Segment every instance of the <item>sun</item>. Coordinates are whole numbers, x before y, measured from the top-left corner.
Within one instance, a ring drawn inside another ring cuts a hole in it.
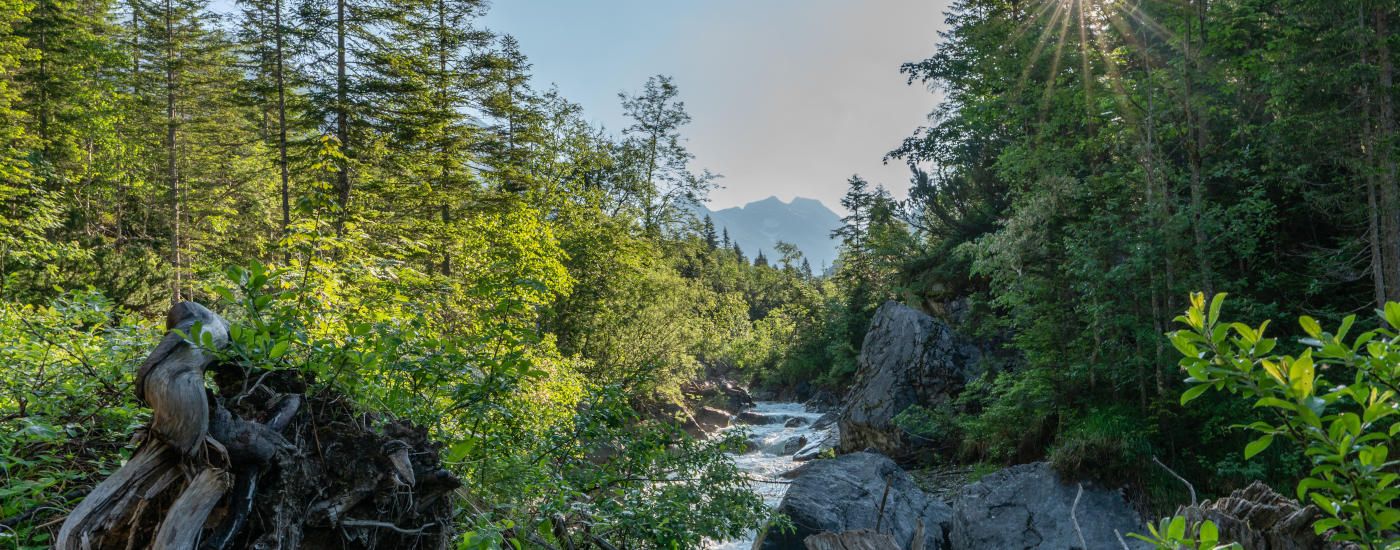
[[[1034,84],[1042,84],[1040,107],[1043,113],[1049,110],[1055,87],[1069,48],[1074,50],[1079,63],[1077,70],[1080,83],[1084,88],[1085,108],[1093,112],[1095,99],[1094,94],[1101,81],[1121,107],[1128,107],[1122,65],[1125,61],[1113,51],[1120,45],[1131,45],[1138,52],[1151,52],[1150,44],[1176,44],[1175,36],[1143,9],[1149,0],[1042,0],[1029,3],[1023,13],[1012,14],[1020,21],[1010,41],[1016,44],[1030,32],[1038,32],[1030,53],[1031,62],[1024,64],[1014,92],[1019,95]],[[1047,62],[1050,77],[1039,83],[1031,83],[1035,69],[1044,67]],[[1188,4],[1191,0],[1169,1]],[[1144,59],[1149,65],[1154,60]]]

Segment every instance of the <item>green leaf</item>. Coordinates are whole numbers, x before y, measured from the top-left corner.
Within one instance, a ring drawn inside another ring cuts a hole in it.
[[[1322,328],[1316,320],[1309,316],[1302,316],[1299,320],[1300,325],[1308,335],[1314,338],[1321,338]]]
[[[1186,522],[1184,516],[1177,516],[1172,518],[1171,522],[1167,530],[1167,539],[1178,541],[1181,540],[1185,537],[1186,529]]]
[[[281,340],[272,346],[268,354],[271,359],[275,360],[281,358],[286,352],[290,342],[286,340]]]
[[[1222,306],[1227,294],[1222,292],[1217,294],[1214,296],[1210,305],[1208,317],[1208,324],[1213,325],[1217,323]]]
[[[1200,396],[1211,387],[1209,384],[1199,384],[1188,389],[1181,395],[1180,404],[1183,406]]]
[[[1289,385],[1302,396],[1311,396],[1313,389],[1313,385],[1315,373],[1313,360],[1311,356],[1311,350],[1305,350],[1303,354],[1292,362],[1289,369]]]
[[[1274,438],[1274,436],[1270,434],[1261,437],[1253,441],[1246,446],[1244,453],[1244,458],[1247,460],[1258,454],[1270,446]]]
[[[1213,546],[1219,539],[1218,527],[1211,520],[1205,520],[1200,526],[1200,532],[1199,537],[1202,543],[1208,543]]]
[[[1290,411],[1297,411],[1297,405],[1277,398],[1269,397],[1259,399],[1255,404],[1254,407],[1262,407],[1266,406],[1284,409]]]

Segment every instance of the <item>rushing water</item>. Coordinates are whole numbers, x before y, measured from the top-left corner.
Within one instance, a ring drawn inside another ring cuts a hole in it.
[[[828,430],[834,430],[835,426],[816,431],[811,426],[821,417],[823,413],[810,411],[803,404],[793,403],[759,402],[751,411],[767,418],[772,422],[761,424],[736,424],[729,429],[748,429],[749,438],[754,444],[749,452],[734,456],[735,464],[753,479],[750,483],[770,508],[777,507],[789,487],[780,475],[794,468],[799,464],[792,459],[794,452],[792,441],[805,436],[807,442],[816,442],[826,436]],[[706,546],[711,550],[749,550],[752,546],[756,533],[748,533],[744,538],[721,542],[712,542]],[[799,426],[785,428],[785,423],[792,418],[802,419]],[[769,480],[784,483],[770,483]]]

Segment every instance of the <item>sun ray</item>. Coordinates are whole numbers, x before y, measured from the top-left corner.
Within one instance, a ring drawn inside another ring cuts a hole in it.
[[[1013,98],[1019,98],[1037,61],[1043,53],[1052,33],[1047,31],[1065,15],[1064,2],[1045,2],[1043,6],[1055,6],[1049,18],[1039,36],[1031,54],[1024,66],[1013,94]]]
[[[1064,48],[1066,44],[1066,39],[1070,18],[1067,12],[1065,16],[1061,18],[1061,24],[1057,33],[1058,39],[1047,80],[1045,90],[1042,97],[1040,112],[1042,120],[1046,112],[1048,112],[1051,99],[1053,96],[1057,74],[1060,68]]]

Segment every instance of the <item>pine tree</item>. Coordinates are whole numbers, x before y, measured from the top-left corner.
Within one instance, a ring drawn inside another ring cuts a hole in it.
[[[21,63],[34,57],[34,53],[27,45],[29,39],[15,31],[26,23],[28,14],[35,7],[28,0],[3,0],[0,4],[0,179],[7,188],[5,195],[12,195],[21,191],[12,187],[24,185],[32,176],[31,167],[26,158],[34,141],[27,131],[25,122],[28,116],[19,106],[22,91],[13,75],[21,67]]]
[[[278,178],[279,220],[280,235],[286,237],[292,214],[292,162],[294,157],[308,157],[314,129],[306,113],[308,106],[296,91],[305,87],[306,81],[295,62],[296,48],[305,42],[306,37],[294,27],[287,0],[238,0],[242,7],[238,40],[242,55],[252,67],[252,77],[244,81],[250,103],[259,109],[261,116],[259,127],[261,136],[268,149],[274,151]]]
[[[543,100],[534,93],[529,84],[529,70],[531,66],[513,37],[505,36],[500,39],[498,48],[478,56],[474,61],[478,75],[480,104],[488,122],[485,134],[478,147],[483,163],[490,168],[490,176],[498,188],[515,194],[537,188],[534,163],[536,155],[547,138]]]
[[[711,216],[706,214],[703,222],[702,233],[702,237],[710,250],[714,250],[718,248],[719,244],[719,239],[716,233],[716,229]]]
[[[760,250],[755,258],[754,263],[754,267],[769,267],[769,263],[767,259],[762,250]]]
[[[218,19],[203,0],[161,0],[144,5],[137,19],[141,21],[138,86],[142,119],[163,138],[150,151],[151,178],[164,186],[172,300],[182,300],[189,289],[189,269],[199,261],[221,258],[235,259],[251,250],[258,251],[260,242],[276,233],[268,227],[266,186],[271,180],[268,159],[261,149],[254,124],[257,115],[228,91],[240,88],[242,76],[236,66],[232,42],[212,26]],[[219,202],[199,199],[212,192],[223,198]],[[197,258],[205,248],[214,253],[211,258]],[[234,248],[230,234],[245,242]]]
[[[721,247],[726,249],[730,249],[732,242],[726,226],[722,231]]]
[[[374,63],[364,76],[380,113],[366,122],[389,142],[378,173],[381,181],[366,192],[375,194],[365,204],[412,220],[423,240],[433,243],[425,261],[429,270],[446,275],[453,273],[453,243],[461,238],[452,228],[477,187],[473,146],[480,141],[481,132],[469,117],[482,76],[474,72],[474,52],[487,46],[490,34],[474,26],[483,6],[479,0],[395,0],[384,15],[383,32],[389,39],[366,54]],[[385,230],[397,231],[399,226],[391,224]],[[397,255],[397,250],[385,250],[386,255]]]

